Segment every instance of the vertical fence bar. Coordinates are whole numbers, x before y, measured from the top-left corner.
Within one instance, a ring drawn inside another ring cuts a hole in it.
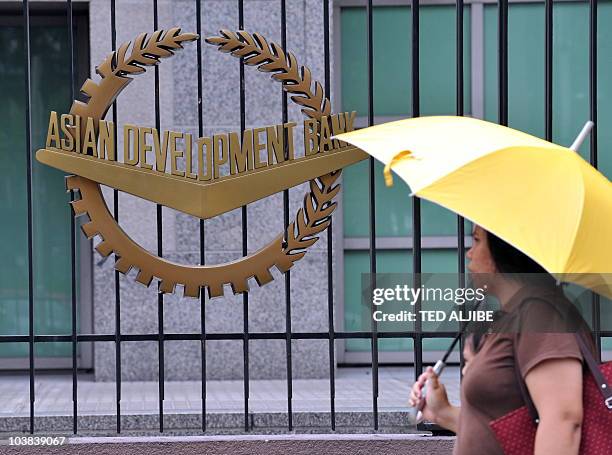
[[[590,162],[596,169],[598,166],[597,134],[597,119],[598,115],[597,104],[597,96],[598,92],[597,83],[597,62],[598,58],[597,45],[597,31],[598,9],[597,0],[590,0],[589,15],[589,97],[590,115],[591,119],[594,123],[590,136]]]
[[[196,27],[197,33],[200,37],[197,41],[197,69],[198,81],[197,85],[198,99],[198,137],[203,137],[203,104],[202,41],[201,8],[201,0],[196,0]],[[206,342],[205,335],[206,331],[205,316],[205,291],[201,288],[200,296],[201,354],[201,389],[202,411],[202,431],[206,432],[206,378],[207,374],[206,367]],[[204,219],[199,219],[199,226],[200,248],[200,264],[205,266],[205,228]]]
[[[244,378],[243,382],[244,388],[244,419],[245,431],[249,431],[249,325],[248,321],[249,299],[248,292],[243,292],[243,364]],[[242,57],[239,62],[240,96],[240,124],[241,138],[246,127],[245,104],[245,86],[244,63]],[[246,205],[241,208],[242,222],[242,253],[244,257],[248,254],[248,242],[247,207]],[[244,0],[238,0],[239,29],[244,30]]]
[[[158,304],[158,363],[159,403],[159,424],[160,432],[164,432],[164,411],[163,407],[164,397],[164,382],[165,380],[164,371],[164,295],[162,292],[158,292],[157,300]],[[154,80],[155,122],[156,128],[159,132],[161,128],[160,113],[159,84],[159,67],[155,66],[154,70],[155,82]],[[162,206],[156,203],[157,250],[158,257],[163,257],[163,239]],[[159,26],[158,15],[158,0],[153,0],[154,30],[158,30]]]
[[[464,41],[463,25],[464,21],[464,0],[457,0],[456,3],[456,113],[459,117],[464,115],[464,55],[463,49]]]
[[[412,117],[418,117],[420,114],[420,80],[419,76],[420,72],[419,57],[419,0],[412,0],[412,99]],[[415,196],[412,201],[413,233],[413,270],[414,282],[413,286],[416,288],[420,287],[421,259],[421,212],[420,199]],[[414,353],[415,367],[415,378],[418,378],[422,369],[422,326],[420,318],[418,316],[415,321]],[[415,313],[420,315],[421,305],[420,293],[418,298],[415,302]]]
[[[334,432],[336,426],[335,417],[335,338],[333,289],[333,271],[332,266],[333,256],[332,252],[333,238],[332,218],[327,229],[327,258],[328,266],[327,270],[328,286],[328,321],[329,343],[329,360],[330,382],[330,407],[331,427]],[[323,4],[324,47],[324,80],[326,97],[330,97],[331,85],[330,62],[329,23],[329,0],[322,0]]]
[[[116,395],[116,423],[117,433],[121,433],[121,317],[120,319],[121,311],[120,278],[119,270],[114,269],[115,305],[115,363]],[[115,0],[111,0],[111,44],[112,50],[116,50],[116,5]],[[116,222],[119,223],[119,193],[117,189],[113,189],[113,215]],[[115,100],[112,105],[113,120],[117,125],[117,101]],[[114,136],[114,143],[117,144],[117,129],[115,128],[113,132]],[[118,153],[115,158],[118,160]],[[115,262],[117,261],[117,257],[115,257]]]
[[[498,113],[498,119],[500,125],[508,126],[508,56],[507,52],[508,48],[508,0],[498,0],[498,77],[499,91],[498,96],[499,100]]]
[[[369,192],[370,234],[369,238],[370,242],[369,248],[370,266],[370,271],[373,280],[376,273],[376,230],[375,181],[375,162],[373,157],[369,157]],[[372,0],[368,0],[366,12],[367,14],[367,54],[368,76],[368,126],[372,126],[374,122],[373,64],[373,9]],[[371,323],[372,336],[371,340],[372,362],[372,387],[373,421],[374,429],[378,430],[378,346],[377,325],[376,321],[372,318]],[[372,303],[371,315],[374,311]]]
[[[77,353],[77,310],[76,287],[76,238],[75,231],[76,225],[74,216],[70,212],[71,266],[71,317],[72,331],[71,335],[72,339],[72,388],[73,410],[73,433],[76,434],[78,429],[77,409],[78,405]],[[67,20],[70,54],[70,69],[71,73],[70,96],[70,101],[74,100],[75,96],[75,77],[73,27],[73,9],[71,0],[67,0]],[[74,201],[74,192],[70,190],[70,200]]]
[[[287,396],[288,428],[291,432],[293,428],[292,401],[292,333],[291,308],[291,275],[289,270],[285,274],[285,290],[286,312],[285,316],[286,328],[286,357],[287,379]],[[286,10],[286,0],[281,0],[281,45],[283,49],[287,49]],[[283,190],[283,201],[284,229],[286,230],[289,224],[289,189]],[[281,86],[282,106],[282,120],[283,124],[288,122],[288,103],[286,91]],[[286,160],[289,158],[288,141],[284,139],[284,155]]]
[[[27,173],[26,180],[27,214],[28,226],[27,225],[28,251],[28,314],[29,336],[29,388],[30,410],[30,434],[34,433],[35,378],[34,325],[33,269],[33,253],[32,200],[32,173],[31,150],[32,143],[31,132],[32,123],[31,116],[31,93],[30,82],[31,78],[30,63],[30,17],[29,4],[28,0],[23,0],[22,9],[24,24],[24,58],[25,80],[26,140],[26,169]]]
[[[598,167],[597,132],[598,130],[597,117],[597,0],[590,0],[589,15],[589,98],[590,118],[594,125],[591,132],[590,139],[590,152],[589,159],[591,164],[596,168]],[[592,319],[593,327],[599,360],[601,360],[601,353],[602,345],[601,341],[600,302],[599,294],[592,292]]]
[[[545,0],[545,139],[552,142],[553,136],[553,97],[552,99],[553,81],[553,0]]]
[[[464,116],[464,51],[463,53],[464,39],[463,27],[464,19],[464,0],[457,0],[456,5],[456,116]],[[460,275],[459,285],[464,286],[463,274],[465,273],[465,244],[464,239],[465,235],[464,224],[464,218],[460,216],[457,217],[458,227],[458,271]]]
[[[464,0],[457,0],[456,3],[456,116],[464,116],[464,51],[463,53],[464,39],[463,27],[464,19]],[[458,270],[458,286],[462,288],[466,287],[465,276],[465,227],[464,218],[458,214],[457,219],[457,238],[458,246],[457,250]],[[461,336],[459,353],[460,361],[460,375],[464,365],[463,350],[464,340]],[[461,311],[465,312],[467,309],[464,304]],[[463,323],[460,327],[463,328]]]

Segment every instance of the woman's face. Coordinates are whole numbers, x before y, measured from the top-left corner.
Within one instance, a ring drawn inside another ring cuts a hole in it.
[[[467,267],[469,271],[474,274],[492,274],[497,272],[488,244],[486,231],[476,224],[472,232],[473,240],[472,247],[468,250],[467,255],[469,262]]]

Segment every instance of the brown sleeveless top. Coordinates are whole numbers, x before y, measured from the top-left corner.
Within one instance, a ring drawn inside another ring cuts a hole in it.
[[[523,379],[531,369],[544,360],[571,358],[583,361],[574,333],[568,332],[568,318],[563,314],[573,306],[557,288],[538,288],[526,286],[516,293],[504,307],[504,315],[499,322],[503,328],[497,332],[483,335],[478,351],[471,361],[462,382],[461,391],[461,407],[454,455],[504,455],[488,423],[524,405],[515,373],[515,353],[520,373]],[[587,331],[591,340],[590,333],[582,318],[578,317],[581,330]],[[561,309],[561,314],[551,304]],[[593,353],[596,347],[592,344]]]

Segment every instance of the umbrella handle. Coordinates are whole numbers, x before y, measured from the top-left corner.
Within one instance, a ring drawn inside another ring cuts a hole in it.
[[[594,124],[595,123],[590,120],[586,122],[581,131],[572,144],[569,148],[574,151],[577,152],[581,145],[584,140],[590,132],[594,125]]]
[[[425,405],[425,401],[427,393],[427,387],[429,379],[425,384],[421,390],[421,401],[419,405],[408,409],[408,416],[409,420],[412,424],[416,424],[420,423],[423,419],[422,410]],[[444,361],[438,360],[433,368],[435,376],[440,376],[446,365]]]

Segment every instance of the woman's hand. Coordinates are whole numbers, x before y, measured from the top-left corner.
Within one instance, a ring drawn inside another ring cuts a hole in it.
[[[428,367],[425,372],[420,375],[418,379],[414,384],[410,392],[409,403],[410,407],[419,406],[423,398],[421,398],[421,391],[427,380],[427,386],[425,404],[421,411],[425,419],[447,428],[452,431],[456,431],[458,419],[459,408],[454,407],[449,403],[447,393],[444,385],[440,383],[438,377],[434,372],[432,367]]]

